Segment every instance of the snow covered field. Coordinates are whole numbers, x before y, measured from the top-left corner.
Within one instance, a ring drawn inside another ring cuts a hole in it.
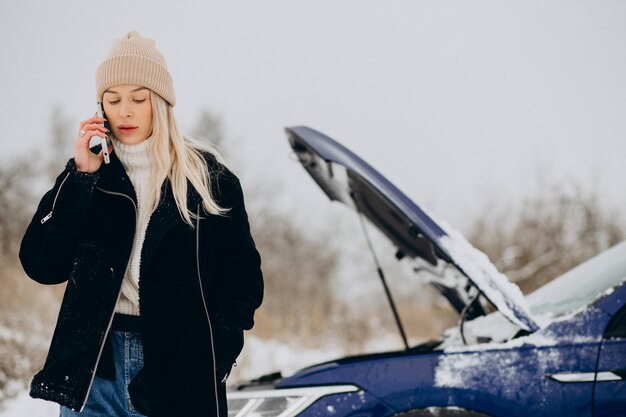
[[[31,398],[26,390],[17,397],[6,402],[6,408],[0,411],[0,416],[5,417],[54,417],[59,415],[59,406],[55,403]]]

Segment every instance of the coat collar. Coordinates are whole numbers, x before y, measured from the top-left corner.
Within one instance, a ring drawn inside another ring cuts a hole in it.
[[[170,181],[166,179],[161,190],[161,198],[157,207],[151,216],[147,228],[142,250],[142,260],[141,264],[142,272],[145,265],[149,265],[151,260],[163,239],[172,228],[184,222],[180,214],[173,195]],[[201,197],[195,190],[189,182],[188,184],[188,209],[195,212],[195,208],[200,203]]]
[[[176,225],[183,222],[174,198],[170,181],[166,179],[162,186],[159,204],[150,217],[143,244],[141,265],[148,265],[160,243],[169,230]],[[98,183],[98,187],[110,192],[123,194],[131,198],[137,205],[137,197],[132,183],[119,159],[114,153],[110,154],[110,164],[103,164],[99,171],[100,175]],[[201,196],[188,181],[187,207],[194,212],[197,206],[202,200]]]
[[[98,186],[106,190],[125,194],[136,202],[138,202],[134,188],[130,179],[117,155],[114,152],[110,154],[110,164],[102,164],[99,170],[99,175]],[[188,207],[193,210],[203,199],[189,181],[188,184],[187,201]],[[161,200],[160,204],[164,203],[166,199],[171,198],[173,201],[173,195],[171,192],[171,184],[167,178],[162,185],[161,194]]]
[[[110,164],[102,164],[98,172],[99,176],[97,187],[101,188],[107,191],[124,194],[130,197],[137,205],[137,197],[133,185],[117,155],[113,151],[110,155]]]

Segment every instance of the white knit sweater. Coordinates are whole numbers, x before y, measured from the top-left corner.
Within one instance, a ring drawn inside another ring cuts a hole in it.
[[[146,231],[152,211],[154,195],[150,195],[149,182],[151,165],[150,144],[150,137],[138,144],[130,145],[124,144],[113,138],[113,144],[114,150],[124,167],[134,187],[137,197],[137,213],[135,234],[132,251],[126,273],[123,279],[120,297],[116,305],[115,312],[132,315],[139,315],[139,278],[141,259],[141,254]]]

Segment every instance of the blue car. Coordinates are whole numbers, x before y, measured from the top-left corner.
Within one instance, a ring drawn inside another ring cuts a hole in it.
[[[423,210],[369,165],[345,147],[321,133],[306,127],[286,128],[291,148],[304,168],[331,199],[345,204],[363,215],[397,246],[397,256],[414,263],[416,272],[426,278],[451,304],[460,316],[460,325],[446,331],[439,341],[409,347],[390,295],[389,299],[407,348],[401,351],[349,357],[309,367],[285,378],[278,374],[268,376],[229,392],[229,413],[230,417],[351,416],[448,417],[584,416],[613,417],[626,415],[626,240],[526,296],[491,264],[485,255],[474,248],[458,233]]]

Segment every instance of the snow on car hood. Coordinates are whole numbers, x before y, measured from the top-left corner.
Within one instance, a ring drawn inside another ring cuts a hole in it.
[[[445,296],[460,314],[464,309],[469,319],[485,314],[485,309],[474,299],[481,294],[488,300],[509,320],[523,329],[531,332],[539,329],[527,308],[526,301],[519,288],[500,273],[484,254],[472,246],[461,234],[423,210],[377,171],[348,149],[329,137],[311,128],[300,126],[286,128],[289,141],[299,161],[330,199],[342,202],[361,213],[394,243],[398,250],[398,259],[407,256],[415,263],[415,269],[428,279],[430,283]]]

